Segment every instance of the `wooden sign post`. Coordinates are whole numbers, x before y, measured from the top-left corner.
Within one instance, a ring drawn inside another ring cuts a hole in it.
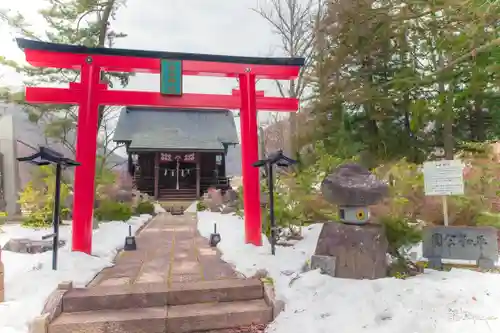
[[[464,166],[461,160],[440,160],[438,161],[432,161],[424,162],[423,168],[424,180],[424,188],[426,196],[442,196],[443,208],[443,216],[444,226],[449,226],[447,196],[452,195],[464,195],[464,189],[463,170]]]

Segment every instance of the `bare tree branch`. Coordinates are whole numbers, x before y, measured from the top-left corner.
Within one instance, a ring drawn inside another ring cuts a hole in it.
[[[280,95],[284,97],[302,98],[309,84],[308,75],[312,61],[314,40],[317,18],[322,11],[322,0],[264,0],[264,4],[253,10],[261,16],[271,27],[274,33],[280,38],[282,51],[289,57],[300,57],[305,59],[305,65],[297,80],[291,80],[286,87],[281,81],[276,81],[276,85]],[[288,142],[290,146],[285,148],[290,154],[294,154],[298,149],[296,140],[297,124],[296,114],[290,114],[289,138]]]
[[[116,144],[112,139],[114,135],[115,129],[115,122],[119,114],[119,107],[106,107],[103,112],[102,120],[100,125],[98,146],[101,150],[101,157],[103,160],[102,166],[106,165],[110,168],[117,167],[118,163],[110,167],[108,161],[110,157],[114,155],[117,150],[123,147],[123,144]]]

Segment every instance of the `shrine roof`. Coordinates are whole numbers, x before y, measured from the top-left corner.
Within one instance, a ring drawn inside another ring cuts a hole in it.
[[[125,107],[121,111],[112,141],[130,143],[129,150],[147,150],[151,151],[158,150],[208,150],[219,151],[224,149],[224,144],[239,144],[237,132],[232,112],[228,110],[182,109],[157,109],[134,107]]]

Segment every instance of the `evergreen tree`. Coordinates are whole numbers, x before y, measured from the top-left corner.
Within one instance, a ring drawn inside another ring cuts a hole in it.
[[[0,10],[0,19],[6,22],[17,36],[40,41],[76,45],[83,45],[89,47],[112,47],[115,41],[120,38],[126,37],[126,34],[112,30],[112,23],[121,7],[126,4],[121,0],[45,0],[46,6],[38,12],[44,19],[47,29],[43,31],[34,31],[23,15],[6,10]],[[32,121],[44,126],[47,136],[59,140],[74,152],[74,132],[76,127],[77,107],[65,105],[30,105],[24,101],[24,93],[16,93],[3,89],[0,93],[2,99],[24,105]],[[71,82],[79,81],[79,71],[49,68],[40,68],[18,63],[0,55],[0,64],[14,69],[24,75],[26,86],[40,86],[55,85],[66,86]],[[117,83],[125,87],[128,83],[129,74],[119,73],[104,73],[102,79],[111,87]],[[100,107],[99,124],[103,121],[108,110],[106,107]]]
[[[498,113],[493,107],[498,99],[498,52],[494,47],[500,31],[497,21],[500,5],[490,4],[487,10],[472,1],[467,3],[445,0],[429,2],[389,0],[375,1],[355,1],[339,0],[328,4],[327,14],[323,17],[315,40],[316,50],[314,60],[314,100],[312,105],[317,124],[316,138],[323,141],[332,154],[348,145],[354,155],[362,151],[367,165],[372,166],[384,161],[404,157],[416,162],[422,161],[434,147],[444,145],[448,159],[453,157],[454,146],[466,141],[498,138]]]

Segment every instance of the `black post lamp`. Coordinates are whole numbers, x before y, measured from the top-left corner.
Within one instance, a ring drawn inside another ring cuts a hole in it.
[[[256,162],[252,165],[255,167],[265,167],[268,182],[269,194],[270,223],[271,227],[271,245],[272,255],[275,255],[275,250],[277,234],[276,235],[277,229],[275,224],[274,201],[274,185],[273,166],[276,165],[280,167],[288,167],[297,163],[297,161],[290,158],[284,155],[282,150],[277,150],[279,151],[269,154],[267,158]]]
[[[130,225],[128,226],[129,234],[125,239],[124,251],[133,251],[137,250],[137,245],[136,241],[135,236],[132,235],[132,226]]]
[[[212,234],[211,232],[209,239],[209,243],[210,247],[216,247],[221,240],[221,236],[217,231],[217,227],[215,222],[214,225],[214,230]]]
[[[41,146],[38,152],[30,156],[17,158],[17,160],[21,162],[28,162],[40,166],[54,164],[56,165],[54,202],[53,213],[53,233],[42,237],[44,239],[53,238],[53,252],[52,269],[57,271],[57,259],[59,243],[59,233],[60,211],[60,192],[62,171],[62,167],[75,167],[81,164],[69,158],[64,157],[61,153],[49,148]]]

